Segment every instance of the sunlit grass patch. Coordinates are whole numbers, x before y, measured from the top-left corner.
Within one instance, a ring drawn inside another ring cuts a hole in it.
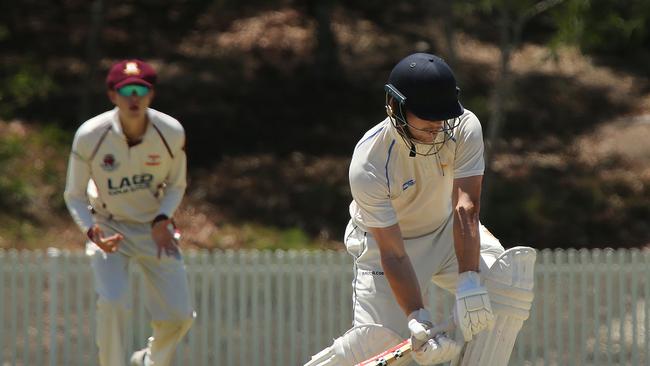
[[[215,248],[223,249],[234,248],[240,248],[266,250],[272,250],[281,249],[285,250],[292,249],[303,249],[307,248],[316,249],[332,244],[323,240],[310,238],[304,231],[298,228],[281,228],[251,223],[245,223],[241,225],[231,224],[226,224],[213,233],[211,239],[210,243],[214,243]]]

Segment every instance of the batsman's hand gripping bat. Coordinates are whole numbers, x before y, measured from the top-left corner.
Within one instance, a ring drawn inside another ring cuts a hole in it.
[[[412,350],[411,339],[407,338],[398,344],[385,351],[370,358],[354,366],[400,366],[407,365],[413,361],[411,354]],[[456,327],[452,316],[451,318],[427,331],[430,337],[432,337],[439,333],[452,331]]]

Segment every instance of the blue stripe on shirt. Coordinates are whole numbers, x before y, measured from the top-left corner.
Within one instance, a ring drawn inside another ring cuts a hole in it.
[[[388,194],[390,198],[390,181],[388,171],[388,166],[390,159],[392,151],[392,147],[393,148],[395,144],[395,140],[393,139],[388,151],[387,158],[385,166],[385,171],[387,182],[388,190]]]
[[[384,126],[383,126],[380,128],[365,139],[361,141],[355,146],[355,150],[361,145],[367,141],[371,139],[377,135],[377,134],[383,130]]]

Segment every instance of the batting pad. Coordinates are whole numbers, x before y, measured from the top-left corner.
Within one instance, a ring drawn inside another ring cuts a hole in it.
[[[489,294],[495,319],[494,328],[480,333],[466,345],[465,351],[460,362],[460,366],[480,365],[485,366],[504,366],[508,364],[518,334],[522,327],[523,323],[529,316],[534,296],[533,288],[534,282],[534,268],[536,257],[536,251],[529,247],[515,247],[507,250],[499,256],[484,278],[484,282]]]
[[[390,329],[381,325],[373,324],[366,324],[353,327],[342,336],[334,340],[332,345],[315,355],[303,366],[353,366],[370,358],[400,343],[402,339],[397,333]]]

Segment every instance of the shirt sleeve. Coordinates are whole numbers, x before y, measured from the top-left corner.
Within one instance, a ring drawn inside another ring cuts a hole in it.
[[[350,174],[350,184],[352,196],[359,210],[360,218],[362,222],[366,227],[382,228],[396,224],[398,221],[397,214],[392,206],[389,194],[389,189],[385,177],[380,176],[372,169],[356,169],[352,168]]]
[[[454,178],[463,178],[472,176],[483,175],[485,167],[484,154],[484,145],[481,125],[478,119],[474,114],[470,114],[461,124],[458,128],[456,151],[456,155],[454,165]]]
[[[86,191],[90,178],[90,163],[78,152],[79,144],[78,138],[76,136],[73,144],[72,151],[69,158],[64,199],[68,209],[74,221],[85,234],[94,223],[90,209],[90,203]]]
[[[186,182],[187,160],[185,149],[185,136],[183,135],[181,145],[174,154],[169,172],[166,178],[166,184],[164,194],[161,200],[161,203],[158,214],[163,214],[171,218],[179,206],[181,202],[185,192],[187,184]]]

